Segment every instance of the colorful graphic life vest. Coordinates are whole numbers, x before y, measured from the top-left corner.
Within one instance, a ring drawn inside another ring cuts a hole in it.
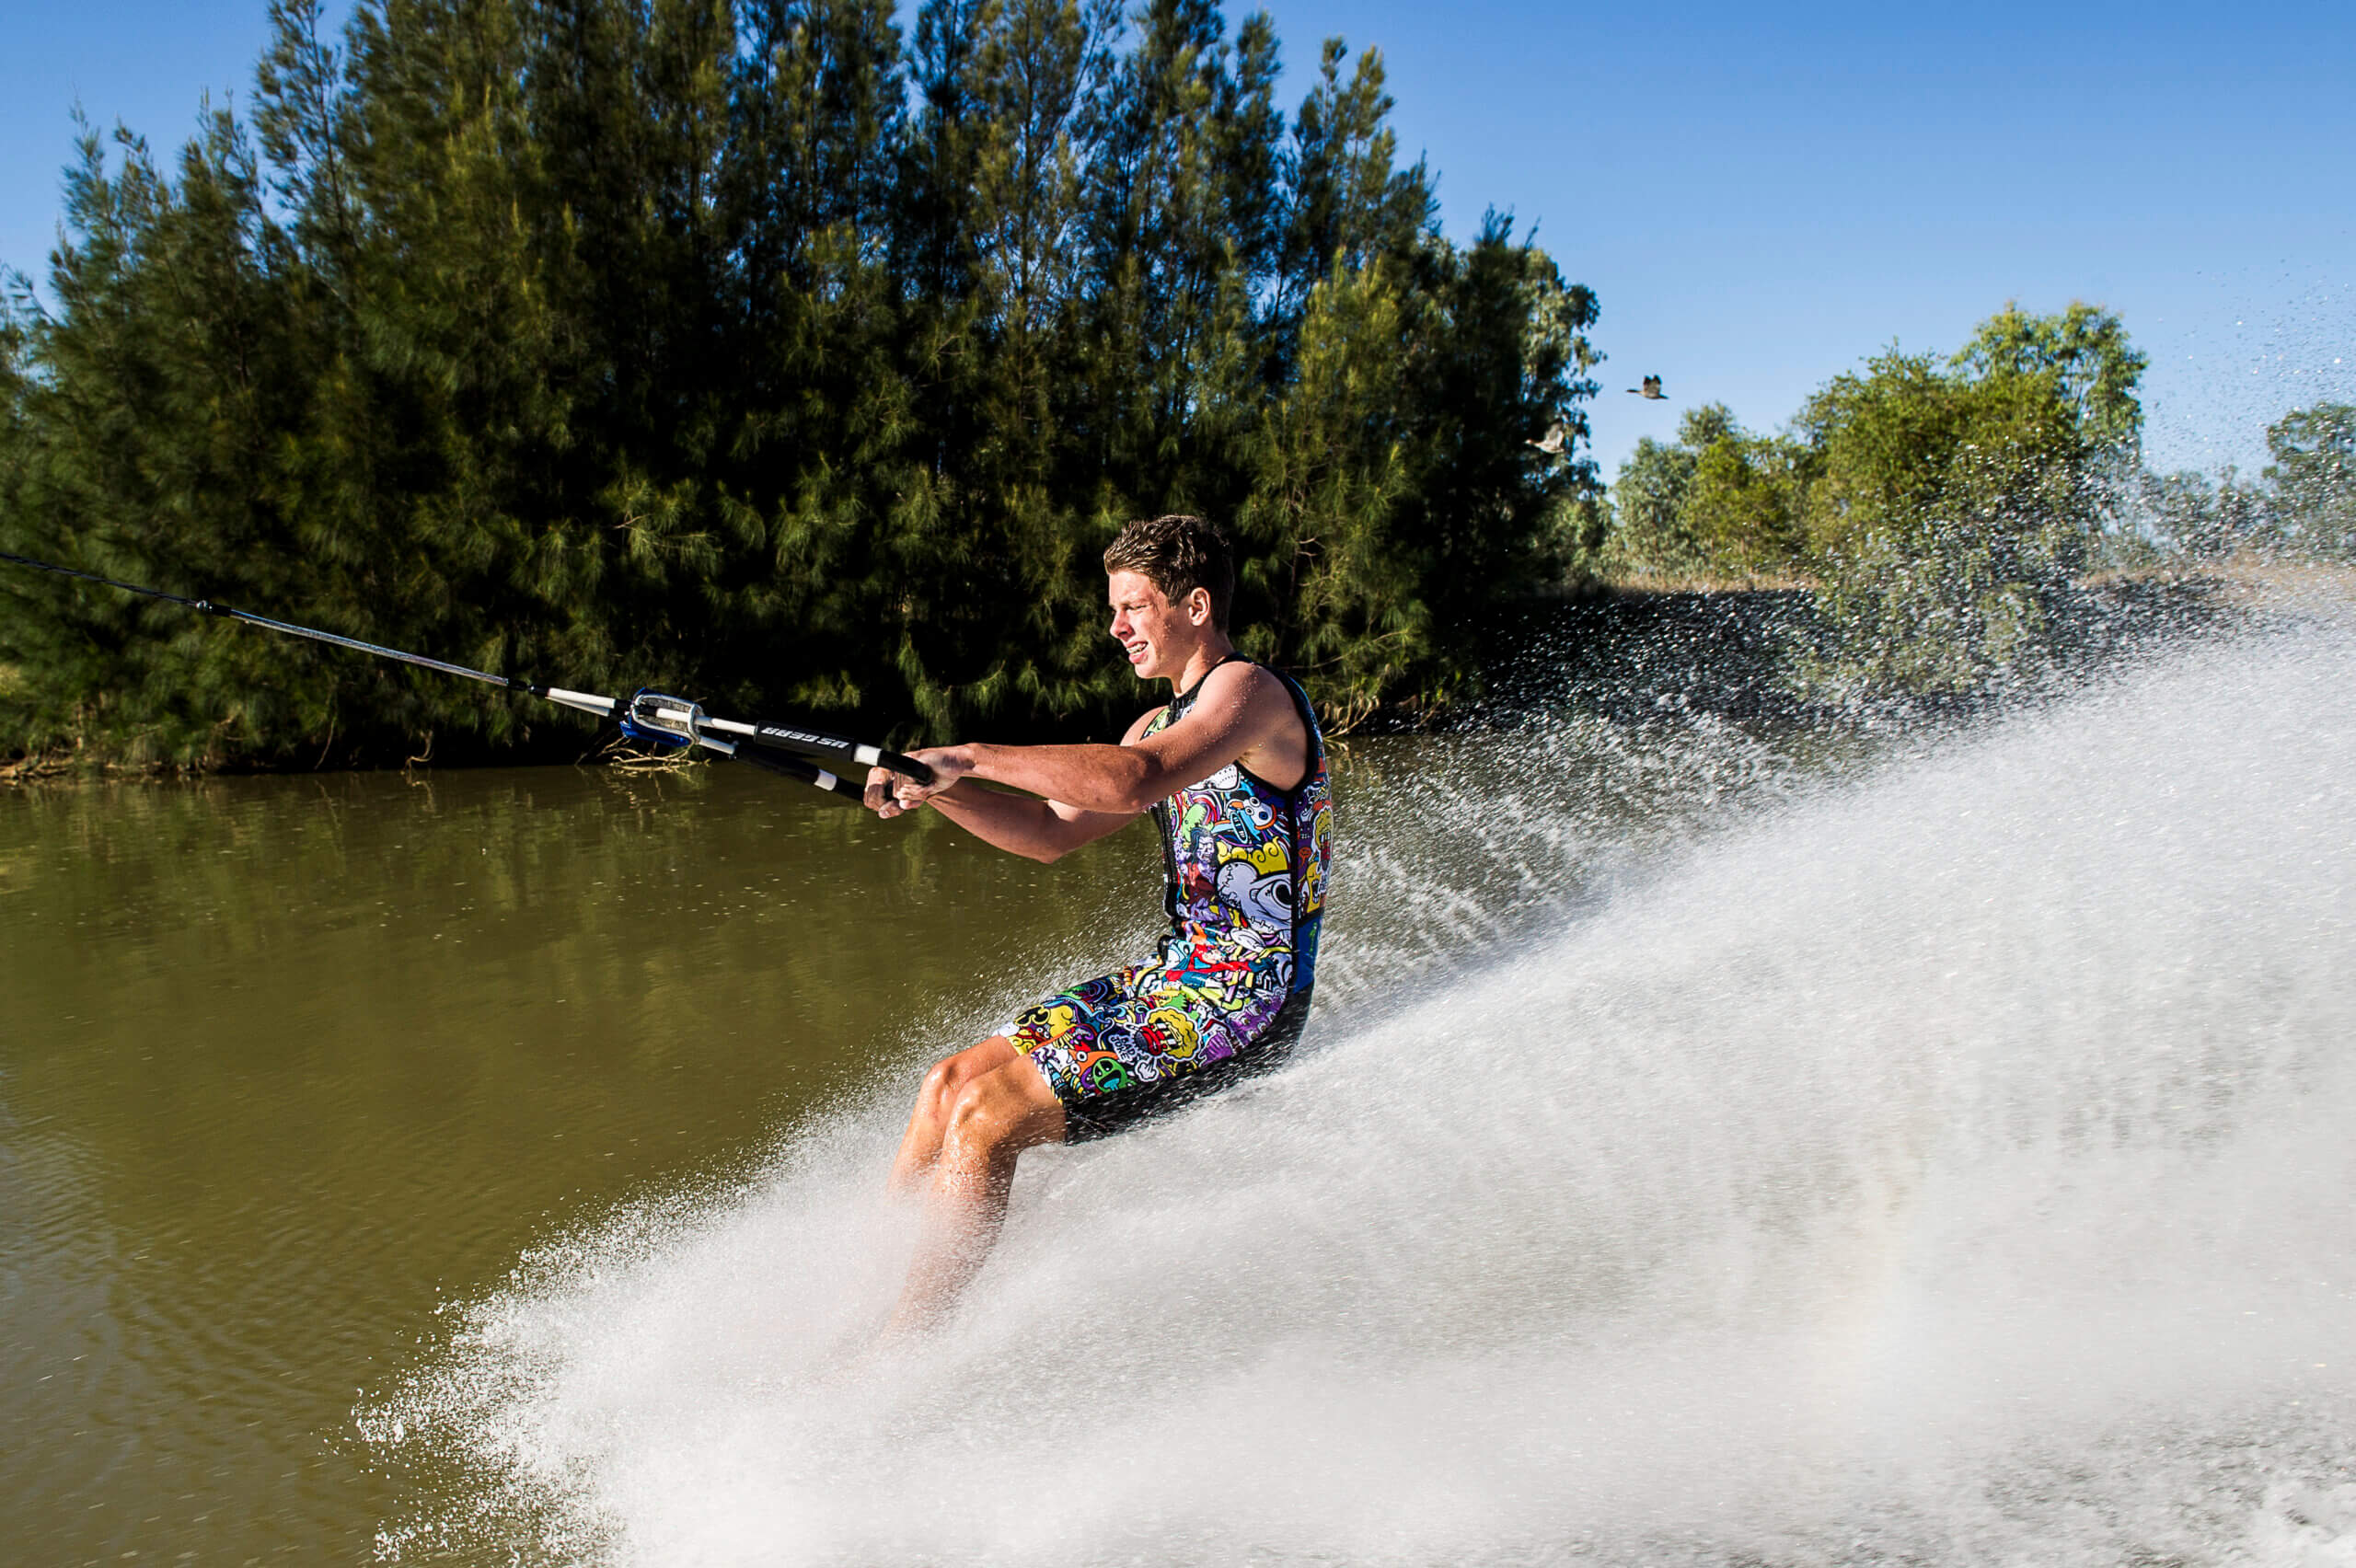
[[[1307,733],[1310,767],[1297,787],[1284,790],[1236,763],[1172,794],[1153,808],[1164,846],[1169,880],[1165,904],[1173,924],[1170,941],[1185,950],[1214,949],[1247,973],[1249,985],[1306,995],[1313,985],[1315,958],[1330,859],[1331,806],[1325,750],[1311,703],[1298,683],[1273,670],[1290,696]],[[1183,718],[1195,704],[1202,681],[1173,698],[1146,729],[1149,735]],[[1255,663],[1231,653],[1227,661]]]

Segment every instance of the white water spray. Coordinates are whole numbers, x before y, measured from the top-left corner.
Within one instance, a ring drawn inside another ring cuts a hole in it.
[[[1120,1140],[1026,1157],[1007,1239],[953,1326],[918,1350],[841,1371],[830,1360],[895,1288],[908,1228],[874,1196],[906,1086],[880,1086],[872,1113],[808,1132],[762,1181],[632,1216],[525,1270],[413,1383],[366,1412],[371,1436],[468,1455],[478,1489],[387,1531],[388,1555],[426,1557],[451,1537],[529,1539],[525,1557],[624,1564],[1395,1562],[2356,1562],[2356,630],[2334,622],[2192,651],[1866,779],[1752,803],[1733,827],[1657,844],[1600,886],[1593,821],[1507,799],[1490,819],[1521,847],[1468,876],[1415,790],[1361,802],[1365,868],[1341,894],[1369,914],[1337,925],[1320,1050],[1288,1073]],[[1349,1020],[1389,957],[1415,986],[1369,1024]],[[1487,915],[1548,903],[1538,929]]]

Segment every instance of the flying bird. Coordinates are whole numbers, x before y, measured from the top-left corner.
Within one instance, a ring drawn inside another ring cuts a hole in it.
[[[1657,375],[1643,376],[1641,388],[1627,388],[1626,392],[1652,400],[1665,400],[1665,395],[1662,389],[1662,378]]]
[[[1542,439],[1524,443],[1550,456],[1558,456],[1563,454],[1568,438],[1568,433],[1563,422],[1557,421],[1550,426]]]

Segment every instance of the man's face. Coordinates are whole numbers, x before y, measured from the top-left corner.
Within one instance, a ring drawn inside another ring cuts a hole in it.
[[[1183,668],[1208,624],[1208,594],[1198,588],[1174,605],[1145,574],[1126,570],[1111,572],[1108,581],[1108,601],[1112,609],[1111,635],[1122,644],[1139,679],[1171,678]]]

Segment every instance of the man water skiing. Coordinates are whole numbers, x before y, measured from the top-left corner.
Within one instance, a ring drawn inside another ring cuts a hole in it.
[[[930,787],[880,769],[870,775],[865,801],[885,818],[927,804],[988,844],[1046,862],[1153,812],[1164,844],[1170,927],[1151,961],[1079,984],[1027,1009],[999,1032],[938,1063],[926,1076],[890,1177],[895,1191],[929,1190],[931,1213],[891,1328],[918,1329],[940,1318],[983,1263],[1002,1223],[1017,1157],[1030,1146],[1102,1137],[1277,1064],[1298,1038],[1310,1006],[1330,845],[1330,804],[1323,744],[1307,697],[1295,682],[1235,652],[1226,627],[1235,572],[1226,539],[1203,518],[1177,514],[1128,524],[1105,553],[1112,630],[1140,679],[1170,681],[1172,699],[1138,718],[1117,745],[956,745],[911,753],[935,771]]]

